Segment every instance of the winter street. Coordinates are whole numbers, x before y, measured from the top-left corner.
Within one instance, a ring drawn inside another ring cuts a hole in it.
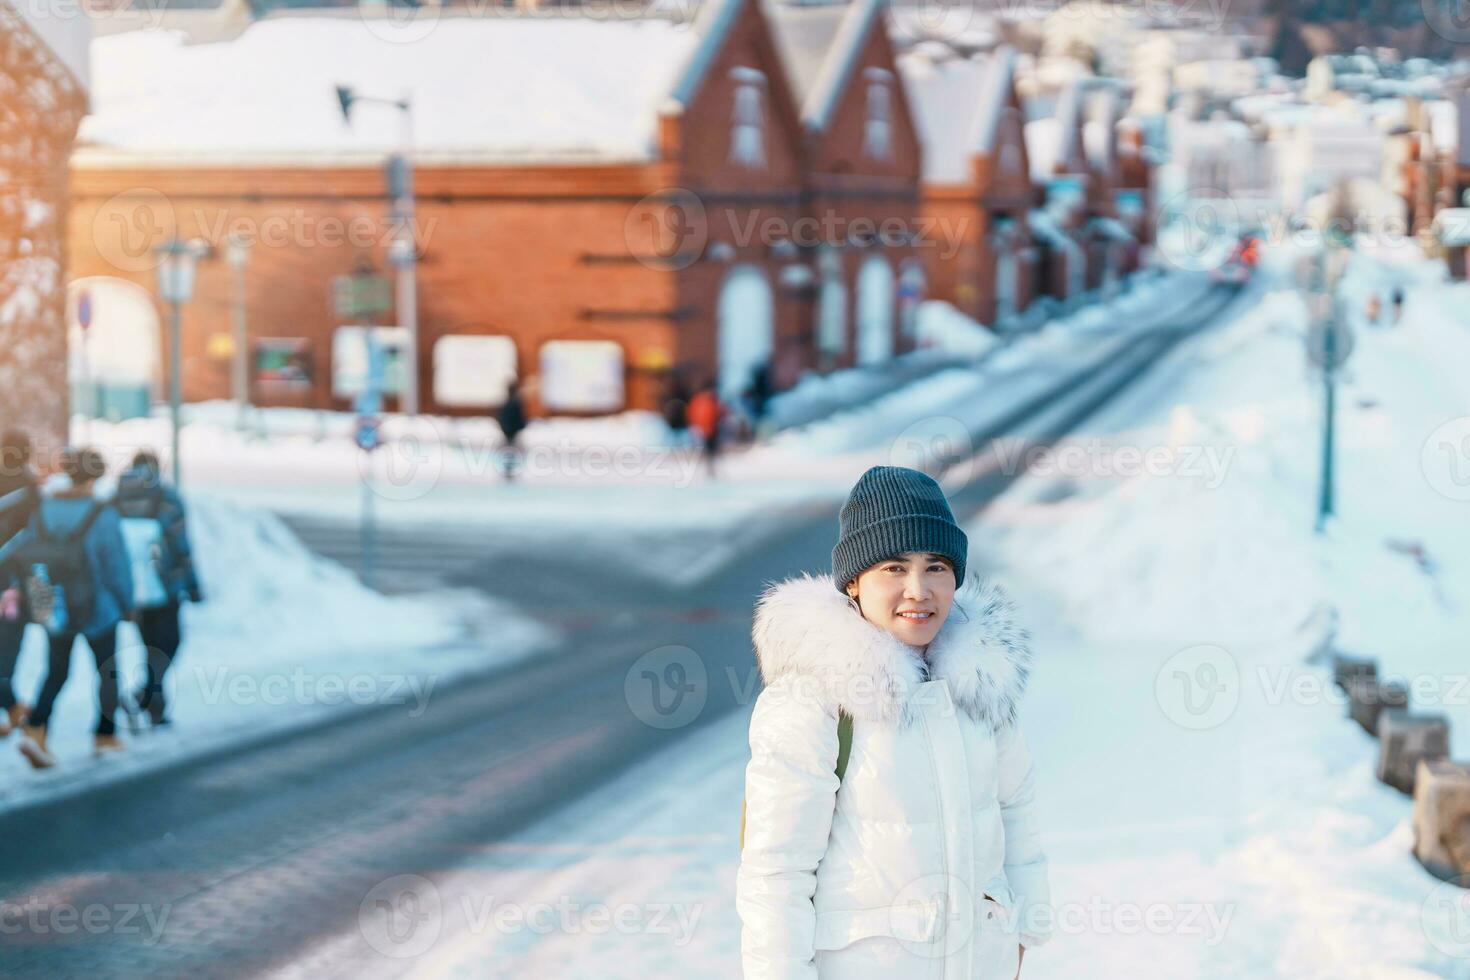
[[[1470,980],[1470,34],[1456,5],[944,0],[0,0],[0,979],[491,980]]]

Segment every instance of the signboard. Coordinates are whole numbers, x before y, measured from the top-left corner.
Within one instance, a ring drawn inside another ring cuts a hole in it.
[[[549,341],[542,346],[540,354],[540,395],[543,406],[551,411],[610,412],[624,408],[624,359],[622,347],[613,341]]]
[[[373,275],[339,275],[332,280],[333,309],[339,317],[350,319],[375,316],[393,308],[391,281],[384,277]]]
[[[260,338],[255,342],[254,357],[255,384],[279,390],[283,389],[302,390],[310,388],[313,381],[312,358],[308,341],[304,338]]]
[[[509,382],[517,376],[518,368],[517,350],[513,339],[507,336],[449,335],[439,338],[433,347],[433,383],[434,401],[440,406],[464,408],[488,408],[504,404]]]
[[[354,399],[363,392],[368,374],[367,330],[372,328],[382,361],[382,395],[397,395],[403,392],[405,354],[409,341],[408,330],[395,326],[368,327],[361,325],[340,326],[334,331],[332,343],[332,393],[335,398]]]

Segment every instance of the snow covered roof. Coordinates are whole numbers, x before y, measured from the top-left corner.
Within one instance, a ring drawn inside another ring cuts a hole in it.
[[[0,0],[0,5],[15,13],[51,51],[83,89],[88,85],[88,45],[92,38],[91,22],[79,5],[68,0]]]
[[[1031,167],[1031,173],[1034,180],[1043,181],[1054,174],[1061,142],[1061,127],[1058,119],[1054,116],[1040,118],[1028,121],[1024,126],[1024,134]]]
[[[743,0],[712,0],[692,25],[654,17],[600,21],[539,16],[458,17],[446,13],[410,43],[354,13],[272,17],[254,24],[234,41],[192,45],[178,31],[133,31],[98,39],[92,46],[93,110],[79,131],[77,162],[144,157],[181,161],[330,161],[377,157],[400,147],[403,120],[395,109],[370,105],[355,107],[350,127],[342,119],[334,87],[346,83],[365,96],[413,99],[414,155],[426,159],[515,162],[650,159],[655,153],[659,110],[674,109],[694,93]]]
[[[951,57],[922,44],[900,55],[897,59],[923,143],[923,179],[935,182],[962,182],[970,179],[973,155],[993,148],[1014,64],[1014,52],[1007,48],[969,58]]]
[[[766,0],[763,11],[771,25],[785,66],[801,106],[803,125],[820,131],[828,126],[854,69],[870,31],[879,21],[887,0],[855,0],[851,3],[808,5]]]

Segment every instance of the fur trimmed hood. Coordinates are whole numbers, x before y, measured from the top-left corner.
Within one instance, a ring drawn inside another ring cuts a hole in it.
[[[768,586],[757,603],[753,626],[754,647],[765,684],[792,675],[810,687],[834,715],[840,707],[855,718],[907,724],[909,695],[924,680],[921,654],[886,631],[863,618],[855,602],[835,590],[830,577],[805,573]],[[929,646],[930,679],[946,678],[956,707],[995,732],[1015,722],[1031,664],[1030,633],[1014,619],[1014,604],[999,586],[972,577],[957,592],[948,617]]]

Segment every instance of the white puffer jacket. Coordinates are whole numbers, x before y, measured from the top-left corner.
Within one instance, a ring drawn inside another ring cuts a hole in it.
[[[1019,943],[1031,948],[1046,942],[1051,922],[1046,860],[1037,834],[1031,758],[1015,719],[1031,661],[1027,632],[1014,621],[1011,603],[999,588],[972,579],[957,593],[951,612],[928,650],[929,673],[919,652],[866,620],[828,578],[803,575],[769,587],[757,606],[752,636],[766,687],[757,700],[750,727],[751,760],[746,771],[746,828],[736,887],[746,980],[773,978],[987,980],[1016,975]],[[835,775],[839,708],[854,717],[851,749],[843,780]]]

